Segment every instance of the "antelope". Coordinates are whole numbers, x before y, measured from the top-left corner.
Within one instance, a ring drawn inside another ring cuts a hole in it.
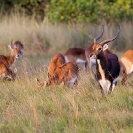
[[[90,54],[93,50],[93,44],[91,45],[85,49],[85,54],[87,62],[88,70],[89,72],[93,72],[92,69],[93,66],[96,65],[96,60],[95,59],[90,57]],[[102,33],[97,36],[94,40],[94,42],[95,44],[97,40],[98,41],[103,35],[104,31],[104,26],[102,26]],[[109,50],[107,49],[104,51],[105,55],[109,53],[113,53]]]
[[[101,91],[101,92],[103,96],[109,93],[109,91],[112,92],[117,83],[117,81],[119,77],[120,70],[120,66],[119,61],[117,55],[110,53],[109,53],[105,55],[104,51],[108,49],[108,47],[107,43],[108,43],[114,40],[118,37],[120,30],[120,26],[117,33],[113,38],[105,40],[100,43],[97,43],[96,40],[97,40],[95,37],[94,41],[92,53],[90,55],[91,58],[96,59],[96,77],[100,85]]]
[[[18,48],[16,48],[12,47],[12,42],[10,46],[9,44],[10,51],[11,49],[11,54],[7,56],[3,55],[0,55],[0,61],[2,61],[7,67],[11,67],[17,58],[19,58],[20,52]]]
[[[66,63],[56,68],[56,69],[51,77],[46,80],[44,84],[46,85],[44,86],[49,86],[53,84],[61,84],[63,82],[66,87],[69,87],[70,84],[76,85],[77,84],[77,80],[79,72],[79,69],[76,63],[74,62],[69,62],[67,63]]]
[[[86,71],[88,66],[88,71],[90,72],[92,71],[93,73],[92,68],[95,64],[96,66],[96,60],[90,57],[90,53],[91,53],[93,49],[92,50],[93,44],[91,45],[85,49],[81,48],[70,48],[64,53],[65,61],[67,61],[65,62],[74,61],[78,64],[84,64],[84,68]],[[99,40],[102,36],[104,32],[104,26],[102,26],[102,33],[95,38],[95,41]],[[107,50],[104,51],[105,54],[111,53],[111,51],[107,49]]]
[[[121,81],[122,84],[124,85],[126,81],[131,75],[133,71],[133,50],[129,50],[127,51],[123,54],[121,58],[121,62],[123,66],[124,67],[121,67],[125,69],[122,69],[123,77]]]
[[[1,79],[6,78],[10,79],[14,81],[16,76],[17,69],[15,67],[14,71],[13,71],[8,67],[1,61],[0,62],[0,77]]]
[[[65,59],[63,55],[59,53],[58,53],[54,55],[50,62],[48,66],[48,78],[52,77],[53,74],[57,67],[60,66],[65,63]]]
[[[65,61],[66,62],[72,62],[73,61],[77,63],[78,64],[83,64],[84,65],[84,69],[86,70],[87,64],[87,62],[85,54],[85,49],[81,48],[70,48],[64,53]]]
[[[19,54],[21,58],[23,56],[24,48],[23,44],[19,41],[14,41],[16,42],[12,43],[13,39],[11,42],[12,48],[18,48],[18,49],[20,53],[21,54]]]

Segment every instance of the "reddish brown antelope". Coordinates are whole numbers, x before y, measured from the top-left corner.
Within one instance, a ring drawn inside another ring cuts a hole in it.
[[[96,39],[94,39],[93,50],[91,54],[90,55],[91,58],[96,59],[96,77],[100,85],[102,94],[103,96],[109,93],[109,91],[112,92],[114,88],[117,83],[118,78],[119,76],[120,70],[120,66],[119,61],[117,55],[110,53],[105,55],[104,51],[108,49],[108,47],[107,43],[108,43],[114,40],[118,37],[120,31],[120,27],[119,26],[118,32],[115,37],[106,40],[101,42],[102,43],[96,43]]]
[[[131,75],[133,71],[133,50],[129,50],[127,51],[123,54],[121,58],[121,62],[124,68],[123,70],[122,68],[123,78],[121,82],[123,85],[127,82],[126,81]]]
[[[12,43],[10,46],[9,44],[10,51],[11,49],[11,54],[7,56],[3,55],[0,55],[0,61],[1,61],[8,67],[12,66],[16,59],[19,58],[20,52],[18,48],[16,48],[12,47]]]
[[[21,57],[23,56],[24,48],[23,44],[19,41],[14,41],[16,42],[12,43],[13,39],[11,42],[11,47],[13,48],[17,48],[19,51],[20,58]]]
[[[77,80],[79,71],[79,69],[76,63],[74,62],[70,62],[66,63],[56,68],[56,69],[50,78],[49,77],[47,81],[46,79],[45,86],[48,86],[54,84],[59,84],[63,82],[65,86],[69,87],[70,84],[77,84]]]
[[[0,62],[0,77],[1,79],[6,78],[10,79],[14,81],[16,76],[17,69],[15,67],[14,71],[13,71],[8,67],[1,61]]]
[[[84,66],[84,68],[86,71],[87,63],[85,55],[85,49],[81,48],[70,48],[64,53],[65,61],[66,62],[72,62],[73,61],[77,63],[78,64],[83,64]]]
[[[50,62],[48,66],[48,78],[50,78],[53,74],[57,67],[58,67],[65,63],[65,60],[63,55],[59,53],[58,53],[54,55]]]

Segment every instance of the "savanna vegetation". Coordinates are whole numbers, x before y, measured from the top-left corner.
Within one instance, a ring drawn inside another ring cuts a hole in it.
[[[0,15],[2,16],[6,14],[17,13],[24,13],[28,16],[31,17],[31,16],[35,18],[38,21],[42,20],[47,17],[52,23],[60,22],[69,23],[85,22],[98,23],[104,21],[108,23],[116,23],[120,22],[124,20],[128,21],[132,21],[133,16],[133,12],[132,7],[133,9],[133,4],[132,0],[97,0],[70,0],[22,0],[18,0],[20,1],[14,0],[8,0],[4,1],[0,1],[1,8],[0,6],[1,13]]]
[[[24,0],[19,2],[15,0],[10,1],[0,1],[2,4],[1,8],[0,31],[0,54],[8,55],[10,52],[7,45],[10,44],[11,40],[20,40],[24,46],[24,54],[23,59],[18,59],[13,67],[17,67],[17,76],[15,82],[4,80],[0,80],[0,132],[3,133],[77,133],[133,133],[133,78],[131,77],[128,81],[127,86],[122,86],[120,81],[122,77],[121,74],[117,85],[112,94],[109,95],[105,98],[102,97],[98,84],[94,77],[87,72],[84,72],[81,68],[77,89],[73,88],[66,89],[63,84],[48,88],[44,87],[37,90],[35,87],[35,79],[36,77],[43,81],[47,79],[47,67],[52,55],[58,52],[63,53],[70,47],[81,47],[85,48],[93,43],[93,38],[101,32],[101,25],[105,25],[105,32],[103,36],[100,40],[106,39],[115,35],[118,28],[117,24],[119,23],[121,29],[119,37],[113,42],[109,44],[110,49],[120,57],[128,49],[133,49],[133,41],[132,8],[131,10],[132,4],[130,0],[124,1],[119,0],[115,1],[107,1],[109,0],[97,1],[92,0],[88,2],[84,0],[80,1],[72,0],[70,5],[67,0],[57,2],[56,0],[46,1],[34,1]],[[68,4],[68,10],[72,8],[74,11],[74,4],[85,6],[86,8],[76,8],[77,13],[74,17],[70,15],[68,11],[64,12],[63,10]],[[96,13],[101,7],[109,16],[101,16],[100,20]],[[41,6],[41,7],[45,6],[44,15],[43,18],[40,12],[36,16],[36,9]],[[110,14],[111,10],[114,14],[118,12],[121,16],[120,19]],[[83,11],[80,17],[78,15],[83,9],[87,12],[82,17]],[[111,23],[108,23],[108,17],[112,17],[114,19],[109,19]],[[129,12],[129,20],[125,11]],[[114,8],[111,4],[118,6],[118,8]],[[98,3],[105,4],[98,7]],[[63,13],[64,17],[60,18],[61,13]],[[37,4],[41,2],[46,4]],[[33,3],[36,4],[33,9]],[[87,6],[90,6],[89,11]],[[95,14],[93,17],[92,11]],[[119,3],[121,5],[119,9]],[[117,11],[112,11],[114,9]],[[95,16],[97,16],[97,20]]]

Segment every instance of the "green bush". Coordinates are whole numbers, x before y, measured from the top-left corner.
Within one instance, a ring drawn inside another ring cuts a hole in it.
[[[47,5],[47,9],[46,11],[50,21],[55,22],[73,22],[71,23],[78,22],[96,22],[98,20],[97,11],[96,6],[97,8],[97,2],[96,4],[95,0],[89,0],[91,1],[85,0],[59,0],[61,1],[57,0],[51,0],[49,5]]]
[[[49,0],[18,0],[20,1],[16,0],[8,0],[6,1],[0,1],[0,5],[3,5],[0,7],[1,13],[1,15],[7,14],[11,15],[9,14],[13,12],[18,13],[18,12],[20,13],[24,13],[28,16],[36,16],[34,17],[38,20],[43,20],[45,15],[45,7],[48,1]]]
[[[45,0],[9,0],[4,1],[0,1],[1,8],[0,6],[1,16],[5,14],[9,14],[13,12],[18,13],[23,13],[23,12],[28,16],[33,17],[33,16],[38,20],[43,20],[46,16],[50,22],[54,23],[58,22],[73,23],[87,22],[94,23],[98,23],[104,20],[108,23],[116,23],[120,22],[124,20],[132,20],[133,16],[133,4],[132,0],[98,0],[100,1],[94,0]]]
[[[133,16],[133,9],[132,11],[133,4],[132,0],[115,0],[117,1],[109,0],[98,0],[100,1],[93,0],[87,1],[89,0],[59,0],[51,0],[49,4],[47,5],[47,9],[46,11],[50,21],[55,22],[89,22],[94,23],[98,22],[102,20],[106,21],[108,23],[120,22],[123,20],[132,20]]]

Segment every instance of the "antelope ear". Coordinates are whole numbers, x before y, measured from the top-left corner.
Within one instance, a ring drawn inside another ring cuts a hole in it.
[[[13,49],[11,45],[8,45],[8,47],[11,51]]]
[[[103,47],[103,51],[107,50],[108,48],[108,44],[104,44]]]

